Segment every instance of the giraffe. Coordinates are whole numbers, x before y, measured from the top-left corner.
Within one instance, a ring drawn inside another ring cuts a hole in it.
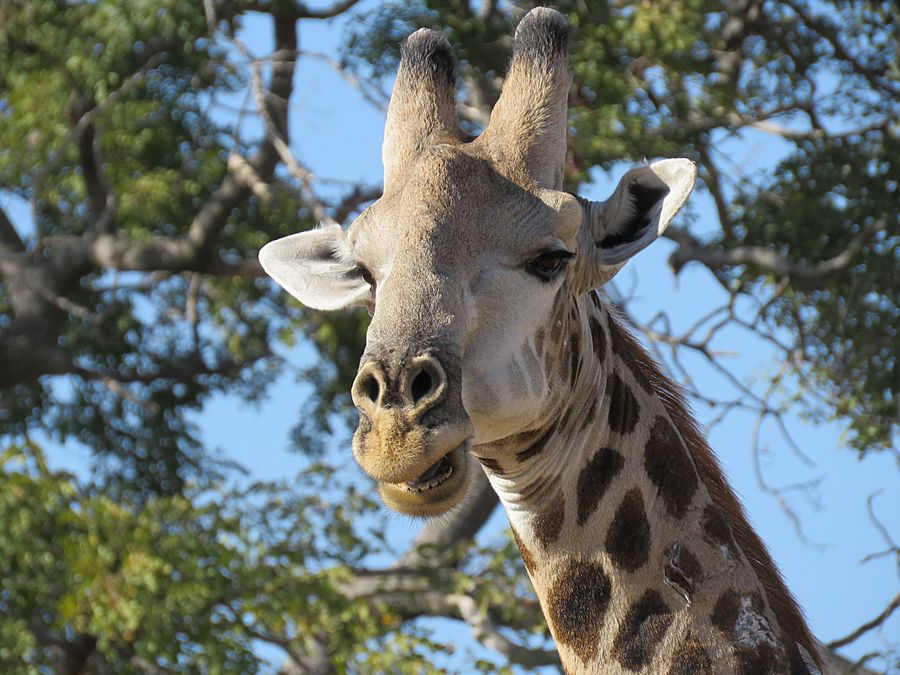
[[[662,160],[626,172],[610,199],[597,204],[562,191],[568,88],[568,24],[557,11],[537,7],[519,21],[509,72],[486,129],[476,138],[461,131],[454,108],[454,63],[450,46],[440,33],[421,29],[406,39],[387,115],[383,148],[384,194],[345,230],[336,224],[271,242],[259,252],[265,271],[303,304],[326,311],[361,304],[372,313],[366,347],[351,393],[360,416],[352,451],[390,508],[417,516],[434,516],[452,509],[463,499],[471,472],[483,469],[501,500],[566,671],[576,673],[818,673],[823,665],[801,613],[757,534],[753,531],[676,386],[668,380],[596,290],[665,230],[692,190],[697,170],[689,159]]]

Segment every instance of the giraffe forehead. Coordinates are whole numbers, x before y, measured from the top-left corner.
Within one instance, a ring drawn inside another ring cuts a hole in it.
[[[513,179],[488,159],[452,146],[441,146],[410,162],[403,175],[404,180],[395,182],[385,194],[355,221],[350,230],[351,245],[360,249],[359,254],[377,258],[423,250],[445,262],[470,259],[475,254],[493,251],[516,254],[540,245],[543,239],[554,236],[561,230],[570,231],[574,216],[564,193],[544,193]]]

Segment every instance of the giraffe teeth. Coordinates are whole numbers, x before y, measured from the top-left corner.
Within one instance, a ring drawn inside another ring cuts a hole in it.
[[[445,455],[417,479],[407,482],[406,486],[408,491],[420,494],[427,490],[435,488],[445,482],[453,474],[453,466]]]

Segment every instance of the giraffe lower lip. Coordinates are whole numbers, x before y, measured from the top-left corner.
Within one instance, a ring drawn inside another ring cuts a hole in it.
[[[413,492],[420,492],[437,487],[446,481],[453,474],[453,467],[447,456],[444,456],[419,477],[406,483],[407,489]]]

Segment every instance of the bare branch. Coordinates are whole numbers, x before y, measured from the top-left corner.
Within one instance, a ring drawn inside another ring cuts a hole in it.
[[[408,621],[422,616],[436,616],[464,620],[472,627],[475,637],[486,646],[499,652],[513,663],[531,668],[559,664],[557,651],[527,648],[519,645],[501,633],[493,619],[486,613],[478,609],[477,603],[469,596],[458,592],[454,578],[440,567],[418,572],[398,569],[386,571],[359,571],[354,579],[343,586],[341,590],[344,596],[350,599],[367,599],[376,604],[386,605]]]
[[[333,18],[347,11],[357,4],[360,0],[341,0],[333,5],[322,9],[311,9],[304,2],[295,1],[292,6],[286,8],[280,5],[274,7],[269,3],[259,2],[255,0],[248,0],[240,4],[246,9],[275,15],[275,16],[295,19],[328,19]]]
[[[361,205],[379,198],[382,194],[383,188],[379,186],[367,187],[356,185],[351,192],[342,199],[335,207],[334,218],[338,223],[342,223],[354,212],[359,209]]]
[[[793,129],[783,126],[769,120],[762,120],[749,124],[751,128],[792,140],[828,138],[834,139],[866,134],[875,131],[886,129],[890,123],[890,119],[886,118],[868,125],[839,132],[829,132],[819,126],[808,131]]]
[[[240,39],[233,36],[230,40],[235,47],[248,61],[251,67],[251,89],[256,100],[258,110],[266,128],[268,141],[272,146],[280,159],[303,187],[302,196],[316,219],[321,222],[334,222],[333,218],[329,215],[324,204],[316,193],[313,184],[315,176],[309,169],[301,165],[291,152],[288,144],[287,131],[286,125],[280,127],[273,117],[272,112],[267,104],[262,82],[262,66],[259,60],[251,58],[249,51]]]
[[[707,146],[703,144],[699,148],[703,166],[706,171],[706,184],[713,198],[719,220],[722,228],[725,233],[732,233],[733,227],[721,175],[719,171],[711,157]]]
[[[92,226],[93,230],[101,232],[108,231],[111,227],[115,218],[117,203],[113,189],[106,176],[100,149],[100,137],[94,124],[89,122],[85,125],[78,125],[81,130],[78,147],[83,178],[94,222]]]
[[[528,668],[533,668],[550,665],[560,665],[559,657],[557,651],[531,649],[518,645],[500,632],[497,626],[486,611],[479,609],[476,601],[467,595],[453,594],[446,597],[447,602],[455,607],[464,620],[471,626],[474,637],[485,646],[500,653],[511,663]]]
[[[882,89],[894,95],[900,94],[900,87],[896,86],[896,82],[887,77],[885,72],[867,67],[854,57],[842,43],[839,36],[840,30],[823,17],[817,17],[807,12],[805,8],[795,0],[784,0],[785,4],[794,12],[807,27],[819,35],[832,47],[835,57],[850,64],[855,72],[861,75],[876,89]]]
[[[254,168],[246,159],[234,151],[229,157],[228,162],[228,171],[232,174],[248,188],[264,203],[269,204],[272,200],[272,192],[271,187],[267,182],[262,179]]]
[[[187,382],[203,376],[233,376],[241,370],[270,355],[268,354],[259,354],[240,361],[233,361],[229,360],[212,366],[208,365],[201,360],[185,361],[149,372],[129,372],[129,371],[106,373],[72,363],[67,372],[77,375],[86,380],[99,381],[119,394],[124,383],[139,383],[146,384],[162,380],[173,380]],[[114,388],[110,387],[110,383],[114,383]]]
[[[710,248],[690,243],[693,238],[679,228],[668,228],[664,236],[679,242],[679,247],[670,256],[669,263],[676,273],[689,262],[700,262],[713,271],[720,271],[737,265],[749,265],[761,271],[770,273],[780,279],[788,278],[796,286],[805,290],[814,290],[824,286],[826,277],[850,268],[865,242],[884,227],[884,220],[879,220],[869,227],[861,230],[841,253],[831,259],[815,264],[805,264],[799,263],[768,248],[757,246],[741,246],[729,249]]]
[[[317,19],[327,19],[332,18],[347,11],[357,4],[358,0],[342,0],[329,7],[318,10],[309,9],[304,3],[297,3],[298,13],[298,18]]]
[[[894,541],[890,533],[875,513],[874,508],[874,499],[882,492],[880,490],[870,495],[867,499],[867,512],[870,520],[887,545],[887,549],[878,553],[868,555],[861,562],[866,562],[877,557],[882,557],[888,555],[894,555],[896,559],[896,563],[898,567],[898,573],[900,573],[900,548]]]
[[[359,92],[363,99],[382,112],[386,111],[390,96],[372,83],[361,80],[355,74],[344,67],[342,63],[327,54],[314,51],[305,50],[301,52],[301,56],[315,59],[323,62],[330,66],[342,79]]]
[[[887,606],[884,610],[871,620],[863,624],[846,636],[826,643],[826,646],[831,649],[837,649],[855,641],[868,632],[885,623],[900,605],[900,594],[897,594]]]
[[[469,494],[462,505],[443,518],[429,521],[422,529],[408,550],[394,565],[398,568],[415,568],[427,564],[446,564],[459,556],[455,550],[460,543],[472,540],[494,511],[498,503],[496,492],[492,489],[483,472],[473,466],[472,481]]]

